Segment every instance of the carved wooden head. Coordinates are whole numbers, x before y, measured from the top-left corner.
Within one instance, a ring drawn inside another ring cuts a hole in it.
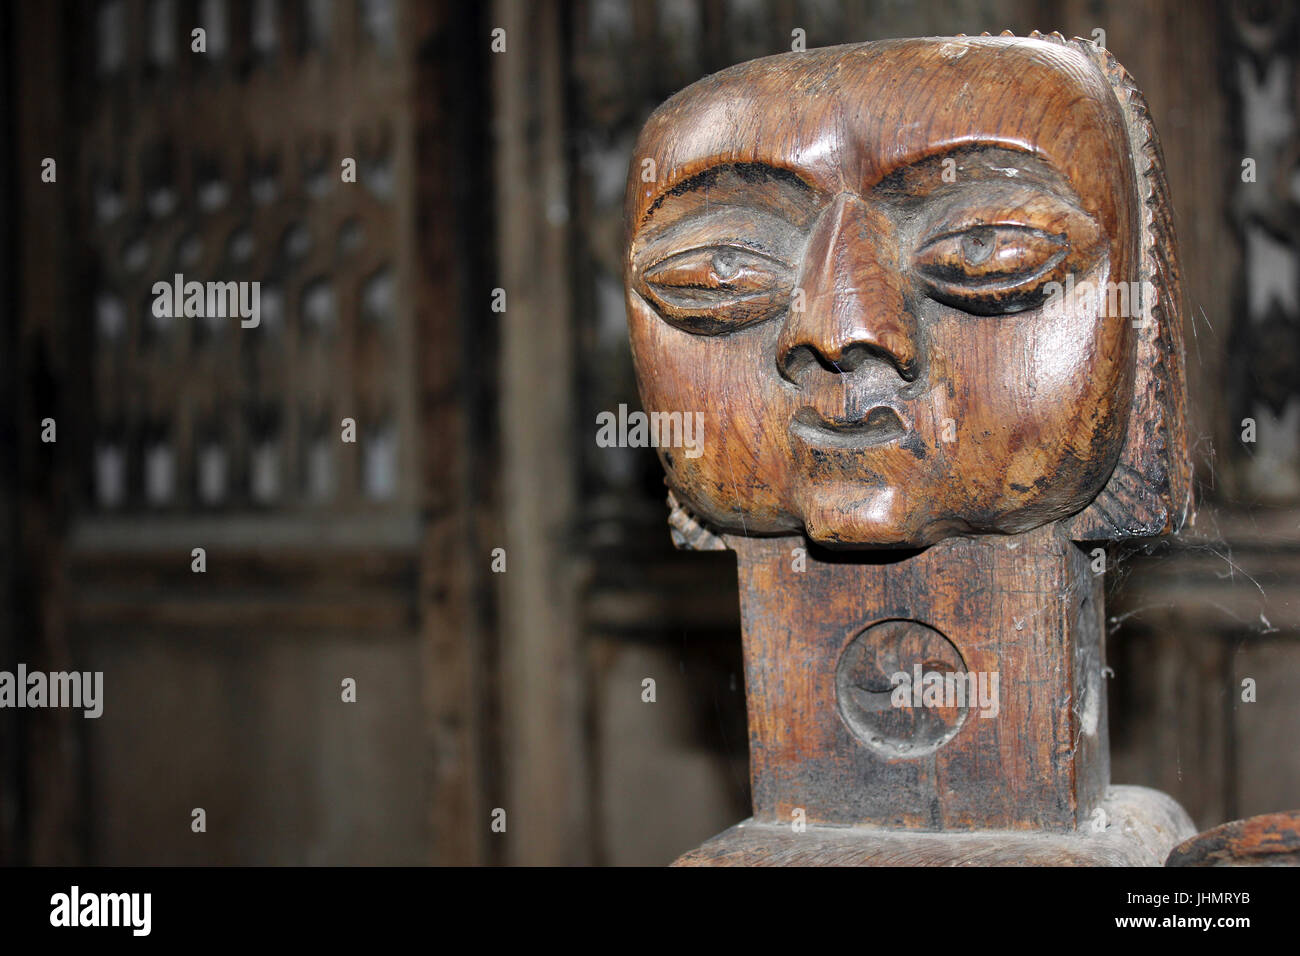
[[[658,449],[672,487],[696,515],[715,529],[748,534],[805,532],[812,541],[840,547],[923,546],[955,534],[1015,533],[1060,520],[1079,541],[1161,533],[1181,524],[1191,499],[1183,418],[1180,280],[1159,148],[1139,92],[1110,55],[1084,40],[1000,37],[885,41],[780,55],[738,65],[690,85],[656,110],[640,135],[628,178],[626,285],[633,356],[646,412],[704,412],[704,439],[693,457],[669,446]]]

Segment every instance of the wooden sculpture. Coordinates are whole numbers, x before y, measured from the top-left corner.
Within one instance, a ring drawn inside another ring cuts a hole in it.
[[[891,40],[779,55],[741,64],[695,83],[662,105],[644,126],[631,165],[626,207],[628,320],[640,392],[648,414],[704,413],[704,438],[691,454],[660,446],[679,547],[732,549],[738,556],[754,817],[690,852],[678,863],[1158,863],[1194,829],[1173,799],[1145,788],[1110,786],[1103,665],[1103,545],[1116,539],[1167,534],[1185,522],[1191,499],[1185,428],[1180,276],[1160,150],[1141,95],[1119,63],[1092,42],[1037,35]]]

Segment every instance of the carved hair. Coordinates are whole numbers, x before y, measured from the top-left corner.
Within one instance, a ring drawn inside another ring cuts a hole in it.
[[[1139,331],[1135,354],[1134,398],[1125,442],[1118,463],[1097,497],[1069,522],[1070,535],[1077,540],[1100,540],[1157,535],[1179,531],[1193,510],[1191,464],[1187,452],[1186,398],[1182,319],[1184,303],[1179,257],[1161,146],[1145,100],[1130,74],[1108,51],[1089,40],[1077,37],[1067,41],[1059,32],[1048,35],[1035,32],[1029,38],[1069,46],[1083,53],[1106,77],[1124,116],[1140,211],[1139,279],[1155,288],[1157,295],[1151,310],[1151,326]]]

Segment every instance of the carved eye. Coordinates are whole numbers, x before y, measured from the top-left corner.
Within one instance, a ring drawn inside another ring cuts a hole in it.
[[[975,226],[941,235],[925,243],[914,256],[913,266],[925,283],[931,296],[949,305],[979,314],[1013,313],[1033,307],[1043,298],[1043,286],[1058,277],[1070,248],[1066,236],[1052,234],[1026,226],[1001,224]]]
[[[793,268],[777,259],[749,248],[736,245],[715,245],[695,248],[667,257],[648,268],[643,276],[644,291],[666,319],[687,330],[704,334],[717,334],[737,329],[773,315],[788,304],[793,278]]]

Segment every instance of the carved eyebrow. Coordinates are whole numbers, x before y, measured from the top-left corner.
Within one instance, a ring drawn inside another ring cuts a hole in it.
[[[811,196],[814,192],[813,188],[798,175],[790,170],[761,163],[722,163],[708,168],[675,184],[658,196],[643,214],[641,225],[645,224],[656,210],[670,197],[677,197],[693,191],[712,187],[724,172],[733,172],[746,183],[757,185],[766,182],[781,182],[795,187]]]
[[[964,159],[983,160],[967,165],[967,174],[986,175],[1001,173],[1011,179],[1019,172],[1039,175],[1047,180],[1070,186],[1068,178],[1040,153],[1035,150],[1024,149],[1017,144],[999,143],[965,143],[898,164],[871,186],[871,192],[897,192],[906,190],[908,176],[953,159],[959,163]]]

